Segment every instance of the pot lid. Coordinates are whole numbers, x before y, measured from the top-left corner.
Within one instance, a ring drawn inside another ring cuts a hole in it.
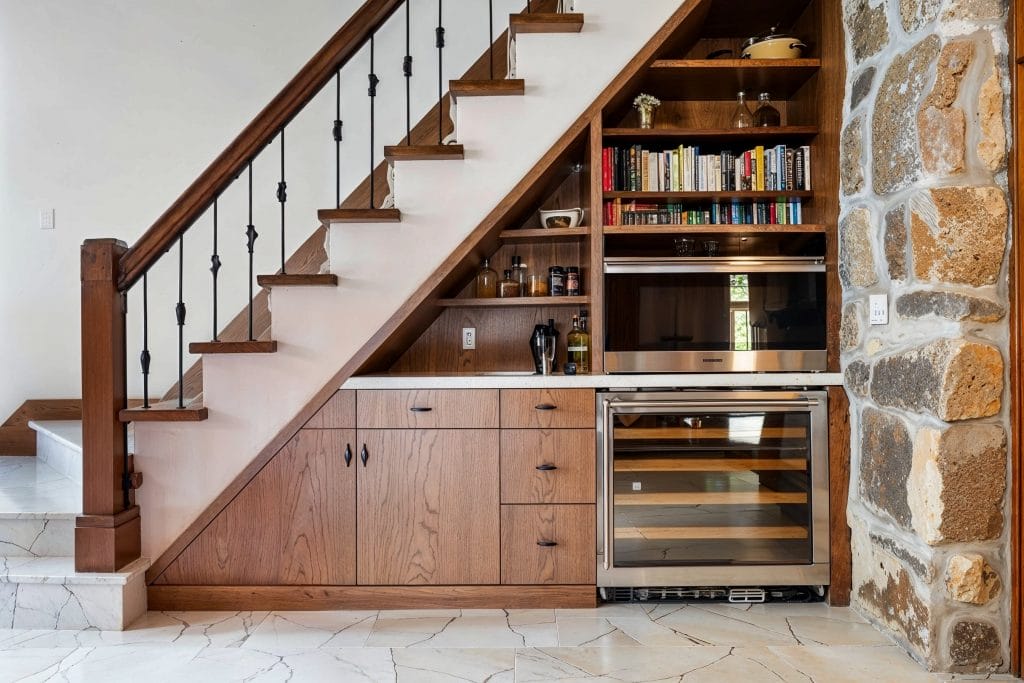
[[[743,43],[742,48],[745,49],[753,45],[770,40],[777,39],[798,40],[794,36],[780,32],[777,26],[772,26],[766,34],[749,38]]]

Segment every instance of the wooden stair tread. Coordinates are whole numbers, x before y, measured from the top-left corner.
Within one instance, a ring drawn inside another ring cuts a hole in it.
[[[189,353],[196,354],[256,354],[273,353],[277,351],[277,341],[212,341],[210,342],[193,342],[189,344]]]
[[[521,13],[523,14],[510,14],[509,27],[510,32],[513,36],[518,33],[577,33],[581,31],[584,24],[584,15],[580,13]]]
[[[451,80],[449,92],[454,99],[461,97],[498,96],[517,96],[525,94],[525,81],[521,79],[485,79],[481,80],[471,79],[464,79],[460,80]]]
[[[339,208],[337,209],[322,209],[318,211],[318,218],[321,222],[329,224],[334,223],[398,223],[402,219],[399,209],[355,209]]]
[[[460,144],[452,144],[450,145],[405,145],[385,146],[384,151],[385,159],[389,161],[436,160],[455,160],[464,158],[464,147]]]
[[[149,409],[140,407],[124,409],[119,412],[120,422],[194,422],[208,420],[208,409],[199,403],[192,403],[183,408],[177,408],[177,401],[164,401],[153,403]]]
[[[261,287],[268,288],[279,286],[337,286],[338,282],[338,275],[327,273],[321,274],[289,274],[257,275],[257,282]]]

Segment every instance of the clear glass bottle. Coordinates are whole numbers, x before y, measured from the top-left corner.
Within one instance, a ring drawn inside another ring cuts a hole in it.
[[[746,128],[754,126],[754,117],[750,110],[746,100],[746,94],[744,90],[737,93],[737,105],[732,118],[732,128]]]
[[[764,92],[759,95],[759,105],[754,114],[755,127],[777,127],[781,125],[781,117],[779,111],[772,105],[769,93]]]
[[[513,270],[513,278],[519,282],[520,286],[520,294],[525,296],[528,290],[528,272],[527,265],[521,261],[523,257],[519,256],[514,257]]]
[[[498,284],[498,298],[508,298],[520,296],[520,286],[518,281],[512,278],[512,270],[505,270],[503,279]]]
[[[497,294],[498,277],[496,271],[490,268],[489,259],[485,258],[476,277],[476,298],[495,298]]]
[[[591,345],[590,336],[581,325],[579,316],[574,315],[572,319],[572,328],[566,337],[568,356],[568,362],[575,363],[577,374],[590,374],[590,349]]]

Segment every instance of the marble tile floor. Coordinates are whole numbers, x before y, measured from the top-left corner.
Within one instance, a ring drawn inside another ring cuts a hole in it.
[[[0,456],[0,517],[31,514],[48,515],[52,517],[73,516],[81,511],[81,485],[34,457],[12,456]]]
[[[120,682],[291,681],[512,682],[553,681],[698,682],[925,683],[986,678],[929,674],[853,611],[819,605],[616,605],[590,609],[354,611],[314,612],[149,612],[126,631],[0,630],[0,682],[84,681]],[[992,676],[989,680],[1018,680],[1007,676]]]

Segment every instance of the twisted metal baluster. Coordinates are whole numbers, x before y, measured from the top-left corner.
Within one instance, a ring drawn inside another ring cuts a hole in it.
[[[438,52],[438,145],[443,144],[443,113],[442,109],[443,95],[443,49],[445,45],[445,30],[443,26],[443,0],[438,0],[438,25],[435,31],[436,37],[436,45]]]
[[[336,206],[340,206],[341,202],[340,197],[341,187],[340,170],[341,172],[340,153],[340,147],[343,137],[343,123],[341,119],[341,91],[340,68],[336,74],[336,117],[333,123],[332,135],[335,142],[336,162]]]
[[[411,145],[411,83],[413,59],[411,55],[410,42],[410,4],[411,0],[406,0],[405,9],[406,52],[403,62],[403,74],[405,78],[406,96],[406,124],[407,132],[406,141],[407,145]]]
[[[370,166],[369,170],[370,178],[370,192],[369,199],[370,209],[374,208],[375,181],[374,177],[375,141],[375,101],[379,80],[374,71],[375,37],[372,33],[370,43],[370,72],[368,76],[369,84],[368,93],[370,100]]]
[[[175,308],[178,332],[178,409],[185,408],[184,400],[183,367],[183,330],[186,319],[186,307],[183,301],[183,232],[179,237],[178,301]]]
[[[149,379],[151,359],[150,352],[148,346],[148,272],[143,274],[143,285],[142,289],[143,307],[143,347],[140,356],[140,360],[143,383],[143,408],[147,409],[151,407],[149,399]]]
[[[280,226],[281,236],[280,249],[281,273],[286,275],[285,224],[285,207],[287,199],[287,184],[285,178],[285,129],[282,127],[280,135],[280,156],[281,178],[278,184],[276,196],[280,206]]]
[[[252,211],[252,162],[250,161],[248,165],[248,222],[246,231],[248,255],[248,295],[249,293],[247,310],[248,316],[248,341],[255,341],[253,332],[254,322],[253,297],[253,273],[254,269],[253,262],[254,247],[258,234],[253,224]]]
[[[211,257],[211,266],[213,298],[212,341],[216,342],[219,341],[218,336],[218,277],[219,271],[222,265],[218,252],[218,199],[215,198],[213,206],[213,253]]]

